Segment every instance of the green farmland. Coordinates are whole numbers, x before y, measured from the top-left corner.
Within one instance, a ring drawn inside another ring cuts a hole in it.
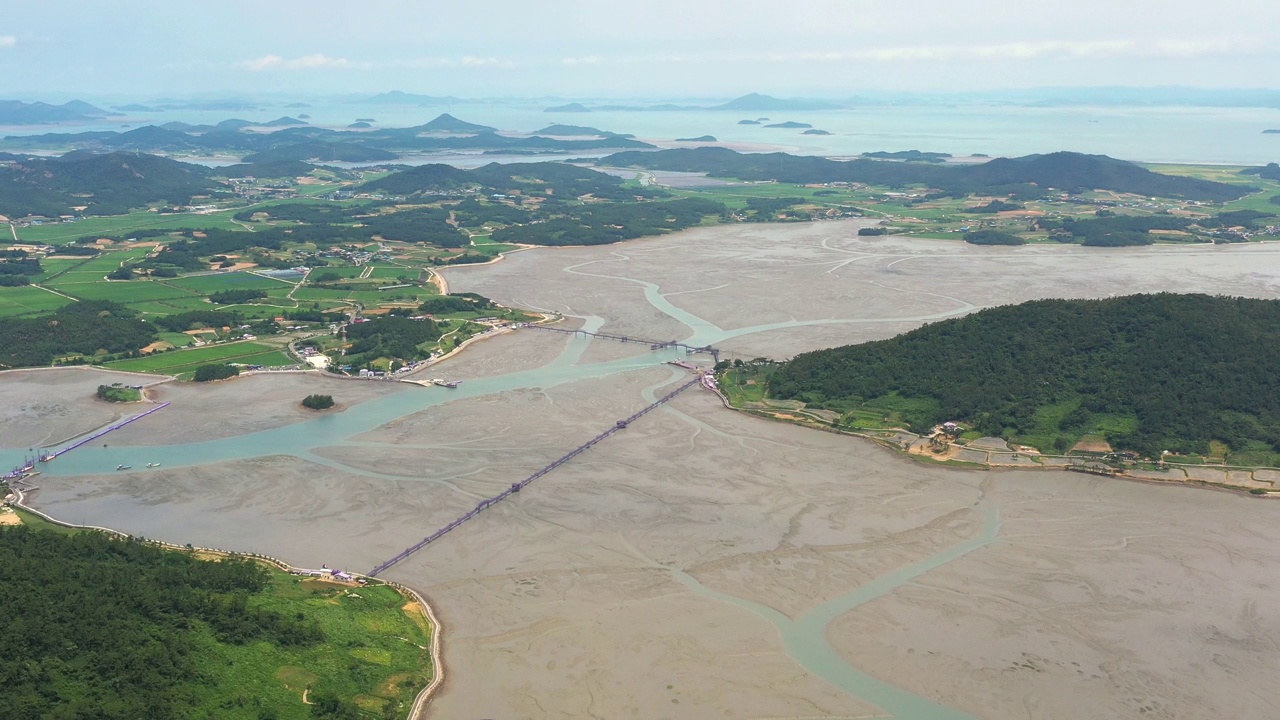
[[[276,347],[258,342],[236,342],[153,354],[139,358],[134,358],[107,363],[103,366],[115,370],[177,375],[193,371],[201,365],[215,363],[257,364],[271,366],[292,365],[296,363]]]

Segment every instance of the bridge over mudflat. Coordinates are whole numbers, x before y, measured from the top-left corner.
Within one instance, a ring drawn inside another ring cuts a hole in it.
[[[567,329],[537,324],[527,324],[525,328],[575,335],[579,334],[596,338],[627,343],[648,344],[651,350],[657,350],[667,348],[684,348],[688,354],[705,353],[712,355],[715,362],[719,362],[720,350],[710,345],[702,346],[695,346],[673,340],[669,341],[648,339],[616,334]]]
[[[514,483],[502,492],[490,498],[484,499],[472,510],[386,561],[380,564],[367,574],[371,577],[375,577],[392,566],[404,560],[501,501],[520,491],[535,481],[608,438],[626,428],[632,423],[700,382],[701,376],[683,384],[627,418],[617,421],[605,431],[519,482]]]

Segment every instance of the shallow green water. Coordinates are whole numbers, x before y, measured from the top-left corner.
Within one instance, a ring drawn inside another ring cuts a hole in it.
[[[229,438],[177,445],[142,447],[112,447],[110,435],[103,438],[106,448],[94,443],[39,467],[50,478],[107,473],[119,464],[132,465],[136,470],[153,461],[170,468],[277,455],[292,455],[346,471],[353,470],[315,455],[312,450],[351,442],[351,438],[395,420],[444,403],[525,388],[544,388],[649,368],[686,355],[682,350],[668,349],[612,362],[584,364],[580,361],[592,339],[574,335],[556,360],[536,369],[467,381],[455,390],[405,385],[405,391],[361,403],[342,412],[287,426]],[[826,602],[794,621],[768,607],[704,587],[696,579],[676,569],[675,577],[695,593],[756,612],[774,625],[782,635],[787,652],[808,671],[845,691],[900,717],[915,720],[971,720],[969,716],[890,685],[851,666],[826,640],[826,628],[840,615],[994,540],[1000,524],[994,508],[984,506],[985,524],[980,534],[946,551],[886,575]],[[806,325],[935,319],[967,311],[968,306],[924,318],[857,318],[776,323],[727,331],[670,303],[655,283],[608,275],[643,286],[646,300],[656,309],[686,325],[692,333],[683,341],[696,345],[717,344],[731,337]],[[23,454],[22,450],[0,450],[0,468],[17,464]],[[685,376],[674,371],[669,379],[645,391],[650,400],[657,390]],[[584,330],[597,330],[604,324],[601,318],[585,318]],[[564,269],[574,274],[596,275],[581,269],[591,262]],[[163,411],[138,423],[164,422]]]

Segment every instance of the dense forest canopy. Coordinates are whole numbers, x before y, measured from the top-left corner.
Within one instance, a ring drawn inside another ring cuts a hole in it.
[[[346,327],[346,335],[351,344],[346,353],[345,362],[354,365],[360,365],[383,358],[390,358],[409,361],[427,357],[429,353],[418,346],[429,341],[437,340],[443,335],[437,323],[430,319],[415,320],[398,316],[383,316],[360,323],[354,323]]]
[[[837,407],[889,398],[912,399],[906,416],[915,431],[943,421],[970,421],[986,434],[1015,436],[1032,432],[1050,411],[1062,415],[1056,429],[1064,439],[1107,425],[1106,418],[1127,420],[1105,434],[1114,445],[1156,457],[1163,450],[1207,453],[1210,440],[1225,442],[1233,451],[1256,446],[1280,449],[1280,301],[1158,293],[1097,300],[1046,300],[983,310],[965,317],[931,324],[891,339],[803,354],[780,366],[768,380],[771,395]]]
[[[154,341],[154,327],[136,318],[136,313],[123,306],[108,301],[86,301],[67,305],[48,315],[29,318],[6,318],[0,325],[0,367],[47,366],[57,358],[70,354],[92,355],[100,350],[113,353],[138,350]]]
[[[204,561],[134,541],[115,539],[100,533],[61,534],[18,528],[0,529],[0,605],[10,609],[5,621],[4,661],[0,663],[0,681],[4,686],[4,717],[20,720],[44,718],[97,718],[108,720],[186,717],[196,703],[196,687],[210,680],[201,658],[214,642],[241,645],[258,641],[287,646],[316,644],[325,639],[318,625],[304,616],[287,616],[250,607],[248,599],[265,588],[268,574],[261,568],[244,560]]]
[[[494,242],[514,242],[541,245],[593,245],[609,243],[684,229],[700,224],[705,216],[722,214],[726,210],[721,203],[697,198],[632,204],[612,203],[566,208],[566,216],[535,224],[502,228],[491,234]]]
[[[84,153],[69,153],[59,158],[35,158],[18,161],[0,169],[0,214],[12,217],[31,215],[57,216],[68,213],[73,206],[87,206],[83,213],[91,215],[121,214],[131,209],[159,202],[188,204],[194,196],[207,195],[224,189],[221,184],[210,179],[210,171],[204,167],[140,153],[116,152],[103,155]]]

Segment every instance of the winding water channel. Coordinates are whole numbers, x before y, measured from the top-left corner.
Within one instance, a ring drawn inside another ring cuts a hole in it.
[[[159,463],[167,469],[285,454],[351,472],[362,472],[317,456],[315,449],[341,444],[355,444],[353,437],[438,404],[520,389],[541,388],[652,368],[659,362],[686,356],[681,350],[664,350],[609,362],[585,363],[581,360],[592,339],[575,335],[555,360],[536,369],[470,380],[451,391],[413,389],[358,404],[339,413],[273,429],[222,439],[174,445],[115,447],[95,443],[39,467],[48,479],[100,474],[120,464]],[[794,620],[764,605],[708,588],[682,570],[669,568],[673,578],[697,595],[754,612],[777,628],[789,657],[806,670],[837,687],[900,718],[919,720],[964,720],[971,717],[885,683],[849,664],[828,641],[827,628],[837,617],[995,540],[1001,527],[997,510],[982,500],[974,508],[984,519],[980,533],[935,555],[900,568],[828,600]],[[863,318],[777,322],[727,331],[671,303],[657,284],[639,279],[588,272],[594,261],[565,267],[564,272],[623,281],[643,287],[645,300],[655,309],[687,326],[690,335],[680,340],[701,346],[748,334],[818,324],[924,321],[964,313],[973,307],[958,300],[954,309],[919,317]],[[17,464],[23,450],[0,450],[0,464]],[[650,397],[685,375],[673,372],[670,378],[646,390]],[[586,317],[583,328],[596,331],[606,323],[603,318]],[[141,422],[163,422],[162,413]],[[609,442],[627,442],[624,436]]]

